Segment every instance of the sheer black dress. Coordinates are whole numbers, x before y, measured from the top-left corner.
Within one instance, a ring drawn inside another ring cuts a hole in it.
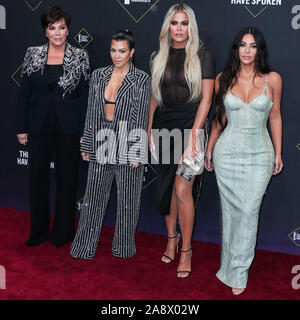
[[[157,210],[163,215],[169,215],[173,187],[179,160],[174,158],[174,150],[177,155],[176,149],[180,148],[181,155],[187,146],[187,140],[183,138],[185,129],[192,129],[200,101],[194,102],[189,102],[190,92],[184,74],[184,63],[186,56],[185,48],[177,49],[170,47],[169,56],[161,86],[161,90],[163,105],[157,107],[154,116],[152,129],[166,130],[180,129],[182,137],[182,145],[174,144],[174,140],[170,139],[170,147],[162,149],[162,138],[159,139],[159,163],[157,167],[158,171],[157,190]],[[201,47],[198,53],[201,64],[202,79],[215,79],[215,64],[213,55],[208,49]],[[194,204],[196,208],[199,199],[202,181],[202,175],[197,175],[193,185],[193,194]],[[165,152],[170,152],[170,164],[162,164],[162,157]],[[208,139],[208,122],[206,121],[204,128],[205,146]],[[157,130],[153,130],[153,139],[157,141],[155,137]]]

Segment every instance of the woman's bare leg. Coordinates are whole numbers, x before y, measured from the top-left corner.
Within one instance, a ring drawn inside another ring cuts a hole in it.
[[[176,176],[175,181],[175,189],[177,201],[177,207],[179,218],[179,222],[182,235],[182,243],[180,260],[177,271],[181,271],[176,275],[180,278],[188,277],[191,271],[191,264],[192,250],[190,250],[192,247],[191,241],[194,224],[194,219],[195,213],[194,202],[192,194],[194,179],[189,182],[178,176]],[[183,271],[190,271],[188,272],[181,272]]]
[[[175,190],[175,186],[173,186],[173,190],[172,195],[170,207],[170,214],[165,216],[166,226],[167,226],[168,238],[173,237],[173,238],[172,239],[168,239],[167,247],[164,253],[167,256],[162,256],[161,260],[166,263],[170,263],[175,257],[175,250],[177,245],[179,241],[179,237],[174,237],[175,236],[177,235],[177,229],[176,229],[178,213],[177,204],[177,202]],[[168,258],[167,257],[171,257],[171,260]]]

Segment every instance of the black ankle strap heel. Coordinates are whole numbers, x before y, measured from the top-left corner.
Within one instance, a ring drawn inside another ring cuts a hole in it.
[[[176,245],[176,252],[177,254],[179,250],[179,246],[180,238],[181,238],[179,233],[178,233],[174,236],[170,236],[166,237],[169,239],[173,239],[178,238],[178,241]],[[163,263],[168,264],[174,261],[174,257],[173,259],[165,254],[164,253],[162,257],[164,257],[168,259],[168,261],[165,261],[161,260]]]
[[[185,271],[177,271],[177,278],[180,279],[185,279],[189,277],[191,275],[192,271],[191,270],[187,270]],[[192,251],[192,247],[187,250],[180,250],[181,253],[187,253]],[[182,273],[187,273],[187,275],[183,277],[179,277],[178,275]]]

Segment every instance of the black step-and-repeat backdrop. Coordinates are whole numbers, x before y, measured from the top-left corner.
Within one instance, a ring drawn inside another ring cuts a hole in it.
[[[46,39],[41,29],[39,17],[45,7],[56,4],[66,9],[72,16],[73,20],[68,41],[74,45],[87,49],[89,53],[92,69],[110,64],[109,47],[111,34],[122,28],[130,29],[134,33],[136,40],[136,61],[139,68],[149,72],[149,56],[158,46],[158,38],[165,13],[170,6],[177,2],[172,0],[86,0],[82,1],[60,0],[53,1],[47,0],[0,0],[0,41],[1,45],[0,100],[0,136],[0,206],[29,211],[28,194],[28,162],[30,158],[26,148],[18,144],[15,136],[16,130],[16,111],[17,97],[20,84],[20,72],[26,47],[45,43]],[[214,53],[218,72],[222,71],[234,35],[244,26],[256,26],[263,32],[268,44],[271,67],[282,75],[284,86],[282,104],[283,126],[283,156],[285,168],[281,175],[273,178],[269,186],[262,206],[258,238],[258,248],[289,253],[300,254],[300,90],[300,0],[186,0],[196,13],[201,39]],[[220,242],[220,206],[215,176],[206,172],[201,196],[196,214],[196,222],[193,239],[211,242]],[[164,218],[156,212],[154,204],[156,181],[155,169],[149,165],[145,169],[141,213],[138,230],[153,233],[165,234]],[[82,161],[78,194],[78,201],[76,205],[79,210],[85,187],[87,166]],[[113,191],[105,223],[113,226],[115,219],[116,197]],[[212,119],[213,110],[208,118]],[[55,196],[52,191],[52,203]],[[54,185],[54,168],[52,173]]]

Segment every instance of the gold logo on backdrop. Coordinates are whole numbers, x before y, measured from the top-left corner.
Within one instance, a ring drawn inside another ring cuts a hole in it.
[[[252,17],[256,18],[262,14],[268,7],[278,7],[282,6],[282,0],[228,0],[232,6],[243,6],[248,12]]]
[[[259,11],[255,13],[252,9],[247,6],[245,6],[246,10],[255,18],[257,17],[263,12],[267,9],[267,6],[266,6],[262,9]]]
[[[144,190],[154,182],[157,178],[157,172],[150,164],[146,164],[144,168],[144,174],[143,181],[142,190]]]
[[[25,0],[25,2],[29,7],[32,11],[34,11],[41,5],[43,1],[37,0]]]
[[[146,0],[148,1],[140,0],[117,0],[117,1],[120,5],[136,23],[139,23],[144,17],[160,0]],[[138,10],[140,12],[135,11],[133,6],[137,6],[135,5],[142,5],[147,6],[147,7],[146,11],[142,11]]]
[[[74,38],[75,41],[79,44],[82,49],[86,48],[93,40],[93,38],[88,32],[85,28],[82,28]]]
[[[21,72],[20,72],[23,65],[22,63],[18,68],[11,76],[11,77],[16,84],[20,87],[21,87],[20,80],[21,82]]]

